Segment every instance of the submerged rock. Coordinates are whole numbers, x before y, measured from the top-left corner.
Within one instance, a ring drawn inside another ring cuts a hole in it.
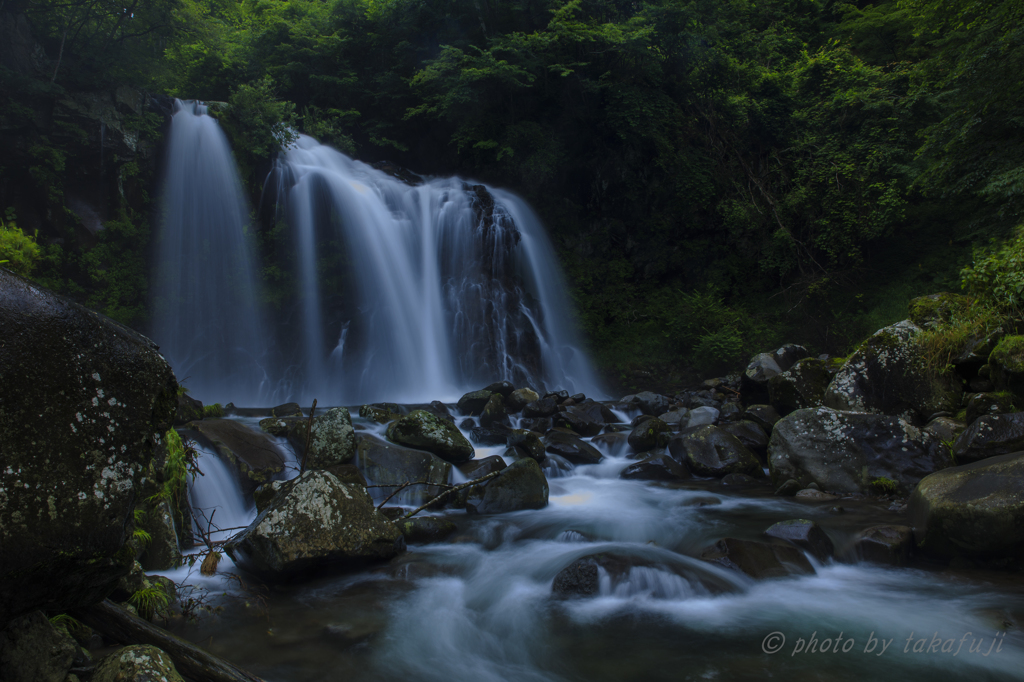
[[[404,539],[399,529],[374,507],[366,489],[342,483],[331,473],[324,471],[307,471],[294,481],[286,494],[276,496],[248,527],[225,545],[225,549],[238,566],[266,580],[285,580],[323,569],[349,569],[361,567],[370,562],[391,558],[404,550]]]
[[[946,557],[961,556],[985,558],[1024,556],[1024,453],[1015,453],[988,458],[968,465],[950,468],[925,477],[914,491],[909,504],[909,512],[917,547],[926,553]]]
[[[415,410],[409,414],[391,423],[387,430],[387,439],[400,445],[426,450],[449,462],[457,464],[473,459],[474,448],[453,423],[424,410]]]
[[[502,513],[527,509],[540,509],[548,505],[549,489],[546,478],[538,463],[532,458],[523,458],[508,466],[495,478],[472,487],[466,501],[466,508],[469,513],[480,514]]]
[[[177,384],[170,367],[150,340],[117,323],[0,268],[0,376],[4,377],[0,407],[0,628],[10,619],[37,609],[60,613],[101,601],[133,564],[135,550],[126,544],[133,527],[133,515],[145,469],[165,452],[163,434],[169,429],[177,408]]]

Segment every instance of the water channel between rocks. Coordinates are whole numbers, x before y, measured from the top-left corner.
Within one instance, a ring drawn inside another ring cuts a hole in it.
[[[551,501],[545,509],[479,517],[454,509],[442,514],[460,526],[444,543],[411,546],[392,562],[361,571],[265,589],[259,598],[240,590],[227,557],[219,575],[208,579],[186,569],[158,573],[206,587],[222,611],[174,628],[177,633],[273,682],[309,682],[321,680],[459,682],[753,680],[1018,680],[1024,678],[1024,584],[1014,575],[916,564],[914,568],[893,568],[864,563],[815,563],[816,575],[757,581],[698,559],[702,550],[722,537],[757,539],[774,522],[800,517],[816,521],[828,532],[840,553],[855,532],[876,523],[906,523],[906,518],[873,500],[840,500],[844,515],[830,512],[837,503],[810,503],[772,496],[769,486],[731,490],[715,479],[666,484],[619,479],[618,473],[633,461],[605,450],[606,461],[560,473],[547,468]],[[580,557],[609,551],[641,559],[624,575],[613,578],[602,571],[599,596],[565,601],[552,595],[554,575]],[[220,521],[248,523],[255,513],[250,502],[219,480],[205,452],[200,494],[232,498],[218,514]],[[383,427],[354,417],[357,432],[379,435]],[[477,458],[501,453],[505,449],[477,447]]]

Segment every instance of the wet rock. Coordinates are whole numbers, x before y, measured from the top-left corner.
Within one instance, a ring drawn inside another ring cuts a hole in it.
[[[980,417],[963,431],[953,444],[953,455],[957,463],[968,463],[994,456],[1002,455],[1024,450],[1024,413],[1017,413],[991,415]]]
[[[373,421],[380,424],[387,424],[400,418],[401,414],[397,413],[378,405],[364,404],[359,409],[358,413],[360,417]]]
[[[628,434],[623,432],[614,432],[610,433],[604,433],[592,438],[590,444],[594,447],[604,451],[610,455],[616,457],[624,455],[629,451]]]
[[[961,433],[965,430],[967,425],[950,417],[937,417],[929,422],[923,429],[939,441],[952,444]]]
[[[494,455],[485,458],[472,460],[465,464],[459,466],[459,470],[465,475],[468,480],[479,478],[495,471],[499,471],[507,467],[501,456]]]
[[[840,497],[817,489],[805,488],[796,492],[794,496],[797,500],[808,502],[828,502],[840,499]]]
[[[92,682],[183,682],[183,678],[178,673],[171,659],[165,652],[151,645],[133,645],[115,651],[101,661],[91,679]]]
[[[520,429],[515,429],[508,434],[506,444],[510,447],[514,447],[523,451],[525,455],[534,459],[541,463],[545,457],[545,445],[538,434],[531,431]]]
[[[527,388],[521,388],[513,391],[506,399],[506,407],[509,413],[517,413],[523,411],[526,405],[535,401],[539,400],[539,395],[531,389]]]
[[[767,529],[764,534],[769,537],[787,541],[808,552],[822,563],[834,555],[834,546],[831,540],[818,524],[813,521],[805,519],[792,519],[774,524]]]
[[[194,420],[202,420],[204,416],[203,402],[193,398],[185,393],[182,393],[177,396],[177,406],[173,423],[174,426],[182,426]]]
[[[467,512],[475,514],[503,513],[527,509],[539,509],[547,506],[549,493],[547,481],[538,463],[533,458],[523,458],[506,467],[498,476],[484,483],[471,487],[466,503]]]
[[[458,409],[464,414],[477,416],[481,414],[493,392],[486,390],[480,390],[467,393],[460,398],[457,404]]]
[[[519,424],[521,428],[539,433],[545,433],[551,429],[553,425],[551,418],[521,418]]]
[[[429,485],[415,485],[405,489],[392,499],[392,503],[419,506],[439,495],[444,490],[440,486],[450,484],[452,477],[452,464],[429,452],[401,447],[369,437],[363,437],[359,441],[354,463],[369,484],[393,486],[405,483],[426,481]],[[371,493],[378,502],[389,496],[396,489],[392,488],[374,488]]]
[[[909,513],[917,547],[926,553],[946,557],[960,556],[984,558],[996,558],[1024,555],[1024,452],[991,457],[974,463],[947,469],[928,476],[919,483],[910,499]]]
[[[150,535],[150,542],[146,547],[140,559],[141,565],[147,570],[163,570],[177,568],[181,562],[181,554],[171,506],[167,501],[162,501],[157,504],[146,509],[144,517],[138,525]]]
[[[277,480],[259,486],[253,493],[253,500],[258,514],[266,509],[277,495],[285,488],[290,488],[290,481]]]
[[[556,454],[548,453],[542,464],[542,469],[548,479],[566,476],[576,467],[570,461]]]
[[[78,646],[66,631],[56,629],[42,612],[36,611],[11,621],[0,633],[0,680],[7,682],[63,682],[72,666]]]
[[[647,391],[640,393],[623,397],[620,402],[629,404],[633,404],[640,408],[643,414],[655,416],[668,411],[671,400],[666,396]]]
[[[687,423],[689,416],[689,410],[685,408],[680,408],[675,410],[671,410],[658,416],[658,419],[674,427],[678,427]]]
[[[503,397],[498,393],[492,393],[480,415],[480,423],[484,428],[498,424],[509,426],[509,421],[505,407]]]
[[[553,417],[558,411],[558,403],[552,398],[544,398],[531,402],[524,406],[522,415],[526,418],[534,418]]]
[[[744,420],[735,422],[719,424],[718,429],[733,436],[748,449],[762,460],[766,458],[769,439],[763,427],[752,421]]]
[[[778,485],[775,491],[775,495],[780,496],[793,496],[802,490],[798,481],[792,479],[788,479],[780,485]]]
[[[1014,412],[1011,395],[1004,393],[978,393],[971,396],[966,407],[966,424],[972,424],[979,418],[983,416],[1010,413]]]
[[[454,423],[454,418],[445,404],[440,401],[435,400],[430,402],[424,409],[440,418]]]
[[[556,426],[564,426],[578,434],[585,437],[597,435],[602,431],[605,423],[601,417],[599,409],[588,411],[576,406],[569,406],[555,415],[552,422]],[[592,419],[596,416],[597,420]]]
[[[550,431],[544,438],[547,453],[558,455],[576,465],[595,464],[603,460],[603,456],[596,448],[574,436],[556,431]]]
[[[450,520],[439,517],[414,517],[410,519],[398,521],[396,525],[404,536],[407,543],[412,544],[428,544],[442,541],[452,534],[457,528],[456,524]]]
[[[298,403],[294,402],[290,402],[273,407],[270,411],[271,417],[303,417],[302,411]]]
[[[762,426],[768,435],[770,435],[775,425],[781,418],[777,411],[771,405],[749,405],[744,412],[744,418]]]
[[[743,473],[755,477],[763,477],[761,466],[752,452],[745,448],[738,439],[712,425],[704,425],[689,435],[675,438],[669,443],[670,451],[677,461],[684,462],[693,475],[720,478],[731,473]]]
[[[830,383],[823,400],[825,406],[838,410],[884,414],[898,416],[912,422],[923,423],[936,412],[955,412],[959,406],[962,390],[960,381],[953,372],[937,373],[926,365],[921,347],[916,338],[921,329],[907,320],[880,330],[863,343],[850,357]]]
[[[681,427],[688,428],[692,428],[705,425],[712,425],[717,421],[720,413],[718,409],[707,406],[693,408],[690,412],[688,419],[684,426],[681,422]]]
[[[439,418],[426,410],[415,410],[409,414],[391,423],[387,430],[387,437],[392,443],[425,450],[445,460],[456,464],[468,461],[473,457],[474,447],[451,422]]]
[[[634,480],[646,480],[667,481],[680,480],[690,478],[689,471],[670,456],[665,454],[655,454],[647,457],[626,467],[620,474],[620,478]]]
[[[297,453],[302,453],[305,449],[307,430],[309,426],[308,418],[300,417],[271,417],[260,420],[259,425],[263,431],[273,436],[287,438]]]
[[[798,409],[821,406],[826,389],[832,381],[832,376],[827,369],[824,362],[815,358],[805,358],[795,363],[790,369],[770,378],[768,384],[770,403],[780,415],[786,415]]]
[[[701,559],[744,573],[754,579],[762,579],[784,577],[793,574],[813,574],[815,571],[802,552],[795,547],[783,544],[731,538],[724,538],[702,552]]]
[[[758,480],[746,474],[740,473],[730,473],[721,478],[721,484],[726,487],[747,487],[760,484]]]
[[[795,344],[787,344],[771,353],[762,353],[752,357],[741,377],[741,388],[745,401],[768,398],[768,383],[770,379],[788,370],[799,360],[808,357],[808,351],[804,348]]]
[[[237,421],[229,419],[206,419],[192,424],[191,428],[201,434],[231,465],[236,471],[239,482],[245,494],[250,494],[258,486],[284,473],[285,456],[279,445],[264,433],[255,431]],[[313,447],[311,443],[311,460]]]
[[[485,427],[478,427],[470,429],[470,438],[473,443],[484,446],[490,446],[505,445],[508,439],[511,429],[500,424],[496,424],[489,428]]]
[[[797,410],[775,425],[769,444],[769,463],[773,484],[777,486],[788,479],[794,479],[806,488],[813,482],[821,489],[846,493],[871,492],[875,481],[883,479],[894,481],[900,490],[908,492],[925,476],[952,463],[932,436],[896,417],[864,413],[842,412],[826,408]]]
[[[319,417],[315,418],[312,426],[309,450],[306,457],[306,469],[321,469],[335,465],[348,463],[355,455],[356,445],[355,434],[348,410],[342,406],[329,410]]]
[[[653,450],[659,446],[666,447],[671,429],[667,423],[657,418],[653,418],[643,422],[634,428],[627,438],[629,446],[636,452],[641,452]]]
[[[0,420],[0,628],[10,619],[39,609],[62,612],[101,601],[133,563],[134,551],[126,542],[133,528],[132,516],[146,467],[166,454],[163,438],[177,412],[177,384],[169,366],[150,340],[113,321],[0,268],[0,375],[3,379]]]
[[[482,389],[484,390],[499,394],[504,399],[510,396],[514,392],[515,388],[509,381],[502,381],[500,382],[493,383]]]
[[[266,580],[288,580],[311,571],[358,568],[369,562],[391,558],[405,548],[402,533],[375,508],[366,490],[353,485],[342,484],[336,477],[326,471],[307,471],[294,481],[287,494],[275,497],[267,508],[244,530],[225,545],[225,549],[238,566]]]
[[[913,532],[910,527],[901,525],[876,525],[862,531],[857,534],[854,542],[853,549],[856,555],[869,562],[897,566],[905,566],[908,560],[913,546]]]

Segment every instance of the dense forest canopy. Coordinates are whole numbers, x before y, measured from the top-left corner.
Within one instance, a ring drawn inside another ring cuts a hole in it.
[[[140,142],[135,150],[111,151],[94,171],[97,132],[80,124],[86,94],[133,92],[227,103],[218,110],[257,210],[267,296],[285,306],[295,288],[287,269],[288,241],[260,193],[272,158],[295,129],[367,161],[388,160],[423,174],[455,173],[511,188],[525,196],[545,219],[569,276],[583,328],[604,370],[620,384],[664,382],[734,367],[750,352],[784,339],[802,342],[819,352],[841,353],[864,333],[899,318],[910,296],[955,287],[974,250],[1009,235],[1024,211],[1024,1],[905,0],[873,3],[814,0],[434,0],[0,0],[0,196],[2,260],[124,322],[147,329],[148,241],[154,220],[158,154],[136,152],[158,149],[163,120],[154,106],[139,107],[118,124]],[[103,229],[88,229],[88,211],[74,204],[109,166],[117,191],[93,193]]]

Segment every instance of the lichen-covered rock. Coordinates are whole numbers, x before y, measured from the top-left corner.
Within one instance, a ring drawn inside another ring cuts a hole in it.
[[[404,540],[400,530],[375,508],[365,488],[342,483],[331,473],[324,471],[307,471],[294,481],[286,494],[275,497],[267,508],[244,530],[225,545],[225,549],[237,565],[267,580],[287,580],[311,571],[358,568],[369,562],[391,558],[404,549]]]
[[[151,341],[113,321],[16,276],[0,267],[0,375],[3,379],[0,424],[0,627],[13,617],[38,609],[61,612],[101,601],[134,561],[134,550],[125,544],[132,529],[132,514],[146,468],[162,446],[162,436],[170,426],[177,408],[177,384],[169,366]]]
[[[0,633],[0,680],[7,682],[63,682],[72,665],[78,646],[66,631],[56,629],[42,612],[36,611],[11,621]]]
[[[467,393],[460,398],[457,404],[458,409],[464,414],[476,416],[481,414],[488,401],[493,393],[488,390],[480,390]]]
[[[285,455],[280,446],[264,432],[251,429],[236,420],[226,419],[205,419],[194,423],[189,426],[211,444],[214,449],[228,461],[234,469],[243,492],[250,494],[255,488],[284,473]]]
[[[414,411],[391,423],[386,432],[388,440],[399,445],[426,450],[446,461],[457,464],[473,459],[474,448],[453,423],[424,410],[414,410]]]
[[[477,514],[503,513],[527,509],[540,509],[548,505],[549,489],[546,478],[538,463],[533,458],[523,458],[510,465],[494,478],[484,483],[471,487],[466,503],[467,512]]]
[[[765,477],[762,468],[755,455],[751,452],[736,438],[712,425],[704,425],[691,433],[672,440],[669,444],[671,454],[677,461],[684,462],[689,470],[697,476],[721,478],[731,473],[742,473],[758,478]]]
[[[834,546],[831,540],[821,527],[813,521],[805,519],[792,519],[773,524],[765,531],[764,535],[789,542],[810,553],[819,561],[825,561],[834,555]]]
[[[965,418],[967,424],[971,424],[979,418],[987,415],[1004,414],[1014,412],[1011,395],[1006,393],[995,393],[983,392],[972,395],[968,401]]]
[[[982,558],[1024,557],[1024,452],[990,457],[981,461],[940,471],[924,478],[914,491],[909,504],[910,521],[917,547],[926,553],[945,557],[962,556]]]
[[[832,380],[832,376],[826,367],[824,362],[816,358],[805,358],[796,362],[790,369],[768,379],[768,389],[771,405],[783,416],[797,409],[820,406],[826,390]]]
[[[392,411],[381,405],[375,405],[365,404],[359,407],[358,413],[360,417],[372,420],[380,424],[387,424],[401,417],[401,414]]]
[[[701,559],[744,573],[752,578],[761,579],[783,577],[793,574],[812,574],[816,572],[800,550],[790,545],[732,538],[724,538],[702,552]]]
[[[741,377],[741,389],[745,402],[750,402],[768,397],[768,383],[771,378],[788,370],[799,360],[808,357],[808,351],[804,348],[795,344],[787,344],[771,353],[761,353],[753,357]]]
[[[686,467],[678,462],[670,456],[662,453],[649,456],[626,467],[620,474],[620,478],[632,480],[646,480],[667,481],[682,480],[691,477]]]
[[[791,477],[805,487],[813,483],[823,490],[844,493],[872,493],[872,482],[883,478],[895,481],[901,492],[908,493],[923,477],[953,463],[934,437],[897,417],[848,412],[818,408],[798,411],[776,424],[768,445],[768,464],[773,484],[777,486]]]
[[[949,417],[937,417],[924,426],[923,430],[931,435],[941,442],[952,444],[966,428],[967,424]]]
[[[835,376],[825,392],[823,406],[838,410],[892,415],[921,424],[938,412],[955,412],[959,407],[962,391],[961,380],[951,371],[939,373],[925,365],[922,349],[916,338],[921,329],[907,320],[877,331],[854,352]]]
[[[91,678],[92,682],[184,682],[167,653],[151,645],[133,645],[118,650],[110,654],[102,660]]]
[[[509,413],[517,413],[523,410],[526,405],[537,400],[541,397],[536,392],[529,388],[523,388],[513,391],[506,399],[506,407]]]
[[[585,464],[596,464],[603,460],[603,455],[591,445],[569,434],[551,430],[544,438],[546,452],[562,457],[574,464],[580,465]]]
[[[326,468],[335,465],[347,463],[355,456],[356,441],[349,411],[343,407],[336,407],[329,410],[321,416],[314,419],[310,440],[309,451],[306,456],[306,469]]]
[[[452,480],[452,464],[429,452],[411,449],[384,442],[364,435],[359,439],[355,464],[369,485],[400,485],[404,483],[426,481],[428,485],[410,486],[391,499],[391,504],[419,506],[439,495],[443,490],[440,486],[450,484]],[[396,488],[373,488],[371,495],[379,502],[394,493]]]
[[[663,447],[667,444],[671,428],[667,423],[657,418],[651,418],[639,424],[628,434],[627,441],[630,447],[636,452],[644,452],[653,450],[659,446]]]
[[[995,456],[1007,454],[1024,450],[1024,413],[1016,412],[1008,414],[998,414],[979,417],[958,436],[953,445],[952,452],[957,463],[962,464],[976,461]]]
[[[828,408],[798,410],[777,423],[769,443],[769,464],[773,485],[778,486],[790,479],[796,480],[803,489],[813,483],[823,490],[851,493],[872,491],[872,483],[880,478],[894,481],[902,492],[909,492],[923,477],[953,463],[940,444],[929,434],[896,417],[874,414],[836,411]]]

